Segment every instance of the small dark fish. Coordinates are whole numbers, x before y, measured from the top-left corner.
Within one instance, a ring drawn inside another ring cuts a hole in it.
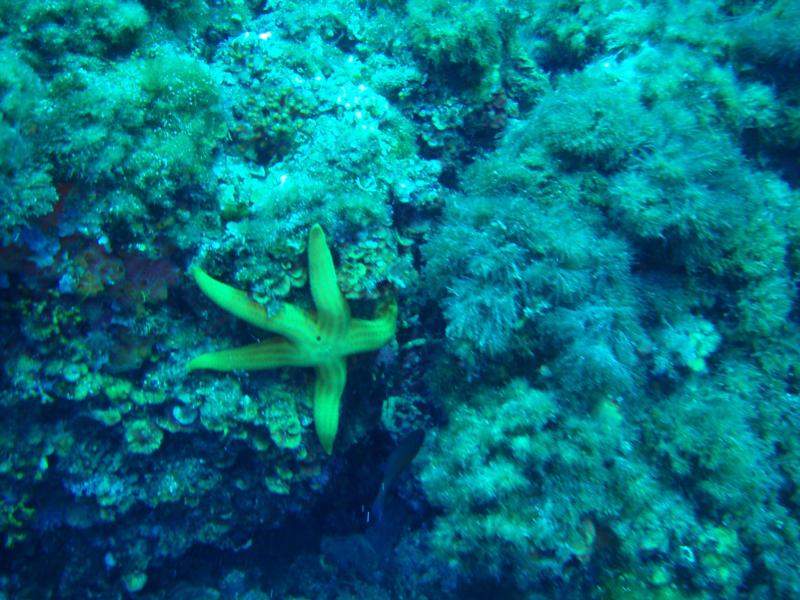
[[[425,439],[424,429],[416,429],[401,439],[387,460],[384,469],[384,477],[379,491],[372,505],[368,518],[372,517],[379,521],[382,517],[386,495],[391,489],[404,469],[413,461],[420,449]]]

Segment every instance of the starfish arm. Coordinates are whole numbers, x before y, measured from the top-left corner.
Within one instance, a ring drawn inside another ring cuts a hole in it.
[[[314,420],[318,436],[321,444],[326,453],[331,454],[338,427],[341,397],[346,383],[346,363],[344,359],[340,358],[328,361],[318,366],[314,392],[313,403]]]
[[[221,371],[267,369],[288,366],[312,366],[304,355],[292,344],[280,338],[238,348],[206,353],[192,359],[187,365],[187,370],[206,369]]]
[[[353,319],[344,342],[344,346],[348,354],[367,352],[378,349],[388,343],[395,334],[398,310],[397,304],[393,302],[384,313],[374,320]]]
[[[210,299],[224,310],[245,321],[260,328],[269,330],[265,307],[251,300],[245,293],[215,279],[197,267],[191,268],[191,274],[203,293]]]
[[[342,335],[346,329],[350,318],[349,307],[338,286],[332,255],[326,242],[326,237],[320,225],[316,224],[310,229],[308,251],[310,288],[317,313],[317,323],[324,335],[336,337]]]
[[[295,342],[309,342],[314,339],[317,328],[307,313],[287,303],[283,303],[274,317],[267,317],[264,306],[250,299],[246,293],[213,278],[196,266],[190,271],[202,292],[222,309],[247,322],[257,327],[286,337]]]

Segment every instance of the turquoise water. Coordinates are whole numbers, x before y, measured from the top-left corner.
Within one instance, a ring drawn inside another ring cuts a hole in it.
[[[328,2],[36,0],[0,3],[0,484],[0,598],[418,599],[435,598],[759,599],[800,597],[800,336],[797,288],[800,245],[800,2],[747,2],[339,0]]]

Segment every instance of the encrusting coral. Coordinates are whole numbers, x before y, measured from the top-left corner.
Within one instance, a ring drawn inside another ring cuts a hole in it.
[[[202,291],[221,308],[257,327],[283,336],[239,348],[202,354],[188,362],[187,370],[204,369],[227,371],[239,369],[252,370],[282,367],[315,367],[317,374],[313,397],[314,417],[317,434],[325,451],[330,454],[338,428],[340,401],[346,382],[346,356],[375,350],[390,342],[396,331],[397,305],[393,300],[375,320],[351,319],[349,306],[338,286],[332,257],[322,227],[316,224],[310,229],[308,251],[310,289],[317,312],[312,313],[284,302],[275,315],[268,317],[264,306],[250,299],[247,294],[212,278],[199,268],[192,269],[192,274]]]

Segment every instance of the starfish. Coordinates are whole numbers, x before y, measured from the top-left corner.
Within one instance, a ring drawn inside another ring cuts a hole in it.
[[[220,371],[268,369],[282,367],[315,367],[316,373],[313,400],[313,411],[316,430],[323,449],[330,455],[338,428],[341,398],[346,382],[346,359],[348,355],[376,350],[389,342],[396,332],[397,306],[394,301],[373,320],[351,318],[349,305],[338,287],[333,259],[321,226],[315,223],[309,231],[308,256],[310,289],[316,312],[310,312],[284,302],[274,315],[268,317],[264,306],[249,298],[247,294],[215,279],[196,266],[190,271],[203,293],[224,310],[257,327],[281,336],[243,347],[201,354],[187,364],[187,370],[208,369]]]

